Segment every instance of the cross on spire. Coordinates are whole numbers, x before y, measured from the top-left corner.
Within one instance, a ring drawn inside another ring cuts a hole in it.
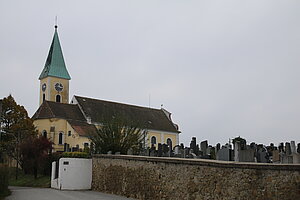
[[[58,19],[56,15],[55,17],[55,29],[59,28],[58,27],[58,21],[57,23]]]

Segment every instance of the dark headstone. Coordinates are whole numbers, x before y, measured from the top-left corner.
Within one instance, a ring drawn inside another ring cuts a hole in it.
[[[200,144],[200,148],[203,153],[203,157],[205,155],[207,155],[208,142],[206,139],[204,142],[203,140]]]
[[[189,157],[189,153],[190,149],[186,147],[184,149],[184,156],[185,158]]]
[[[190,149],[192,149],[194,154],[196,154],[198,157],[199,153],[199,145],[196,144],[196,137],[193,137],[190,143]]]
[[[192,137],[192,139],[190,143],[190,148],[194,150],[196,147],[196,137]]]
[[[157,152],[155,148],[151,148],[150,151],[150,156],[155,157],[157,156]]]
[[[169,156],[169,146],[167,144],[163,144],[162,147],[162,152],[163,152],[162,156],[165,156],[163,157]]]
[[[286,155],[290,155],[291,153],[291,146],[289,142],[286,142],[285,145],[285,151]]]
[[[182,142],[180,145],[181,150],[182,149],[184,149],[184,144]]]
[[[256,149],[257,147],[257,145],[253,142],[251,143],[250,144],[250,148],[252,149]]]
[[[279,151],[280,152],[284,152],[284,144],[282,143],[280,143],[278,147]]]
[[[220,143],[217,143],[216,148],[216,152],[218,152],[219,151],[221,146]]]
[[[158,143],[158,157],[161,157],[163,153],[162,149],[163,151],[162,147],[162,144],[160,143]]]
[[[200,152],[199,146],[198,143],[196,146],[195,153],[198,157]]]
[[[297,146],[297,152],[300,153],[300,143],[298,143]]]
[[[215,161],[216,157],[216,148],[214,147],[210,147],[210,155],[211,159],[214,159]]]

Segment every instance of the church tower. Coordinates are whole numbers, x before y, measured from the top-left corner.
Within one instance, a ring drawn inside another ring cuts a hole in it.
[[[42,72],[39,77],[40,83],[40,106],[45,100],[50,101],[65,103],[69,103],[69,81],[71,78],[67,70],[64,60],[63,55],[58,36],[57,29],[57,25],[55,25],[55,30],[52,42],[45,65]]]

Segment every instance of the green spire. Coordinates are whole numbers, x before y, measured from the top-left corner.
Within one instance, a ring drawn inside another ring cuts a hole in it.
[[[71,78],[66,68],[64,60],[63,55],[58,36],[57,30],[57,26],[55,26],[55,31],[51,46],[49,51],[47,59],[43,70],[39,77],[40,80],[46,77],[51,76],[65,79],[70,80]]]

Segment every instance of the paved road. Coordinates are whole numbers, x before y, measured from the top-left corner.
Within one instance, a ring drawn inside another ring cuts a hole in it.
[[[6,198],[5,200],[128,200],[128,198],[119,196],[102,193],[93,191],[63,191],[47,188],[40,188],[18,187],[9,187],[12,192],[12,195]]]

